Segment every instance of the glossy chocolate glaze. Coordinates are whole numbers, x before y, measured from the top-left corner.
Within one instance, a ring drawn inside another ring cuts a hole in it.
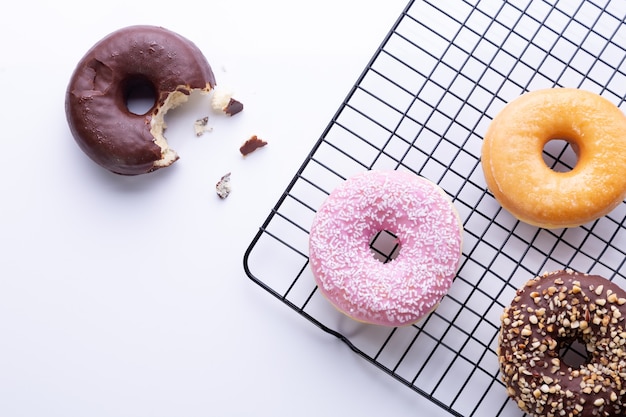
[[[170,96],[177,91],[187,95],[194,89],[211,90],[215,84],[215,77],[209,64],[200,50],[189,40],[169,30],[154,26],[132,26],[115,31],[94,45],[78,63],[69,83],[66,95],[66,115],[70,129],[77,143],[90,158],[103,167],[115,173],[126,175],[142,174],[170,164],[163,164],[163,149],[156,141],[151,129],[152,120],[158,113],[176,105]],[[155,105],[144,115],[135,115],[128,110],[126,102],[134,83],[147,83],[155,91]],[[177,159],[176,155],[170,163]]]
[[[503,311],[498,347],[500,369],[509,394],[523,411],[535,416],[622,416],[626,411],[623,398],[626,392],[626,356],[626,332],[624,318],[626,314],[626,293],[615,284],[600,276],[587,275],[568,270],[549,273],[528,281],[517,293],[511,305]],[[587,348],[588,360],[581,365],[569,366],[560,355],[560,350],[575,339]]]

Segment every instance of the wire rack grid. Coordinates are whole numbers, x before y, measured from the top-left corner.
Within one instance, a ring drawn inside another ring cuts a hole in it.
[[[455,416],[522,416],[522,411],[507,397],[499,375],[496,347],[500,313],[525,281],[541,272],[565,268],[602,275],[625,287],[626,203],[597,221],[576,228],[544,230],[517,221],[496,202],[485,184],[480,163],[481,138],[494,115],[507,103],[526,91],[554,87],[576,87],[599,93],[622,108],[626,91],[626,2],[601,0],[457,0],[444,2],[416,0],[409,3],[383,41],[258,232],[244,256],[244,269],[253,281],[320,328],[344,341],[351,349],[388,374]],[[393,329],[358,324],[335,311],[317,290],[308,265],[308,230],[317,208],[337,185],[356,173],[373,169],[410,170],[439,184],[450,195],[462,219],[464,230],[463,256],[456,280],[437,310],[416,325]],[[570,170],[577,160],[566,141],[554,139],[544,149],[544,161],[556,170]]]

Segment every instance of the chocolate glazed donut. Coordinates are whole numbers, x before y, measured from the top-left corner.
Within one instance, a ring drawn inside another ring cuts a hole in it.
[[[66,115],[71,132],[81,149],[95,162],[114,173],[125,175],[135,175],[150,172],[170,165],[178,159],[176,152],[169,147],[163,133],[165,128],[164,117],[168,110],[186,101],[192,90],[200,90],[208,93],[215,85],[215,77],[209,64],[200,50],[189,40],[169,30],[153,26],[130,26],[111,33],[93,46],[79,62],[70,80],[66,94]],[[137,115],[128,110],[127,101],[132,92],[142,88],[154,92],[155,103],[144,115]]]
[[[509,394],[523,411],[533,416],[567,416],[572,417],[603,416],[626,416],[626,293],[614,283],[602,277],[566,270],[548,273],[530,280],[518,290],[512,304],[504,309],[499,337],[499,362],[503,380]],[[561,354],[561,350],[576,340],[586,349],[586,359],[583,363],[571,365]]]

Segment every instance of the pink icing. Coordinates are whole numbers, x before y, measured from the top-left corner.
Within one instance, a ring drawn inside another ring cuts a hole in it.
[[[456,274],[461,257],[462,229],[458,215],[450,200],[439,186],[412,173],[397,171],[367,171],[350,178],[332,192],[318,210],[311,228],[309,240],[309,261],[319,289],[337,309],[357,320],[368,323],[391,326],[407,325],[416,322],[435,308],[448,290]],[[400,247],[399,255],[387,264],[375,259],[369,245],[374,235],[384,229],[398,236]]]

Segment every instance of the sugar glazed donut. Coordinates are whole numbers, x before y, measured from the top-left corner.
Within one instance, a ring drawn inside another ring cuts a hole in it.
[[[518,291],[511,304],[503,311],[498,350],[500,370],[508,393],[523,411],[534,416],[623,416],[626,411],[624,396],[626,392],[626,330],[624,320],[626,316],[626,293],[615,284],[604,278],[567,270],[548,273],[530,280]],[[570,366],[561,358],[560,350],[576,340],[587,348],[587,361],[579,366]]]
[[[199,49],[189,40],[169,30],[153,26],[131,26],[119,30],[108,35],[93,46],[78,63],[67,88],[66,97],[66,115],[70,129],[78,145],[90,158],[103,167],[117,174],[132,175],[146,173],[170,165],[179,158],[176,152],[169,147],[163,133],[166,126],[164,118],[167,111],[186,101],[193,89],[209,92],[216,83],[211,67]],[[132,91],[139,88],[146,88],[154,92],[155,104],[146,114],[138,115],[128,110],[127,101]]]
[[[573,88],[553,88],[526,93],[510,103],[494,118],[485,135],[482,147],[482,165],[487,185],[500,204],[517,218],[529,224],[545,228],[575,227],[596,219],[613,210],[626,197],[626,116],[612,103],[597,94]],[[567,172],[557,172],[548,167],[541,156],[546,143],[554,139],[567,140],[579,158],[574,168]]]
[[[349,178],[332,192],[317,211],[310,232],[309,247],[310,263],[314,277],[322,294],[340,311],[356,320],[367,323],[390,326],[399,326],[413,324],[434,309],[448,290],[456,274],[461,256],[462,226],[456,211],[447,195],[435,184],[414,174],[397,171],[368,171]],[[397,257],[386,264],[377,260],[370,249],[370,243],[377,232],[388,231],[397,236],[400,247]]]

